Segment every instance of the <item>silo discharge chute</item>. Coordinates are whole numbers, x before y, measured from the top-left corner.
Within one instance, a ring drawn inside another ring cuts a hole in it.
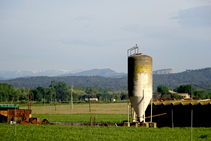
[[[138,118],[140,122],[144,121],[145,110],[147,109],[149,103],[152,98],[152,84],[153,82],[152,77],[153,79],[152,70],[152,58],[139,52],[138,46],[136,44],[136,46],[128,50],[128,95],[131,103]]]

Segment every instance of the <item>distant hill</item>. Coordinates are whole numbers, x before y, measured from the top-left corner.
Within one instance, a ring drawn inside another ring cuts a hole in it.
[[[1,77],[0,76],[0,80],[5,80],[5,78]]]
[[[124,73],[118,73],[113,70],[112,70],[108,68],[106,69],[94,69],[80,72],[76,73],[70,73],[62,75],[59,76],[96,76],[111,77],[116,78],[125,76],[128,74]]]
[[[58,69],[60,70],[56,70],[38,71],[24,71],[26,70],[18,71],[14,71],[0,70],[0,80],[6,79],[12,79],[22,77],[26,77],[43,76],[98,76],[109,77],[118,78],[123,77],[127,75],[126,73],[118,73],[113,70],[109,69],[95,69],[84,71],[79,71],[81,72],[76,71],[64,70]],[[1,78],[2,76],[2,79]]]
[[[43,76],[50,76],[48,77],[57,76],[99,76],[106,77],[119,78],[127,76],[127,74],[125,73],[118,73],[108,68],[106,69],[95,69],[84,71],[78,71],[64,70],[60,69],[56,70],[36,71],[22,70],[18,71],[14,71],[0,70],[0,80],[13,79],[21,77],[26,77]],[[172,69],[163,69],[161,70],[153,71],[154,74],[166,74],[173,73]]]
[[[38,77],[18,78],[10,80],[0,80],[0,83],[9,83],[16,87],[36,88],[40,86],[48,87],[50,84],[50,82],[54,80],[63,82],[67,83],[67,85],[82,86],[86,85],[87,86],[96,86],[104,88],[111,88],[114,90],[118,90],[127,89],[127,77],[118,78],[114,78],[98,76],[68,76],[54,77],[40,76]],[[183,72],[179,73],[169,74],[153,74],[153,88],[156,89],[158,85],[166,85],[167,87],[172,88],[172,89],[184,84],[190,84],[192,83],[194,87],[201,88],[211,88],[211,68],[204,68],[206,69],[192,70],[187,70]]]
[[[31,77],[27,78],[23,77],[24,78],[19,78],[8,80],[0,80],[0,83],[7,83],[11,84],[15,87],[35,88],[40,87],[49,87],[51,81],[63,82],[67,84],[68,86],[73,85],[77,87],[88,86],[96,86],[104,88],[110,88],[113,90],[126,90],[127,88],[127,77],[118,78],[114,78],[97,76],[74,76],[56,77],[39,76],[37,77]]]
[[[165,85],[169,87],[170,88],[174,88],[183,84],[190,84],[192,83],[195,87],[202,88],[211,88],[211,68],[205,68],[203,69],[191,70],[187,70],[183,72],[179,73],[169,74],[159,74],[161,75],[154,74],[153,76],[154,84],[152,85],[156,86],[161,85]]]
[[[39,71],[31,71],[27,70],[13,71],[4,70],[0,70],[0,77],[2,77],[6,79],[12,79],[20,77],[25,77],[40,76],[56,76],[67,73],[68,73],[72,72],[68,70],[63,70],[59,69],[61,70],[55,70]]]
[[[173,70],[171,69],[161,69],[163,70],[159,70],[153,71],[153,74],[172,74],[173,72]]]

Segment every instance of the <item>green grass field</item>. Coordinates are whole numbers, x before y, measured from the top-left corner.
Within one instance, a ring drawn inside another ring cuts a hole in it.
[[[191,128],[174,128],[174,131],[171,130],[171,128],[150,128],[138,127],[140,128],[134,127],[117,127],[113,126],[109,127],[103,126],[68,126],[46,125],[23,125],[17,124],[16,131],[16,136],[15,133],[15,125],[4,124],[0,124],[0,140],[4,141],[11,140],[19,141],[22,140],[79,140],[117,140],[130,140],[161,141],[166,140],[173,141],[177,140],[186,141],[191,139]],[[207,140],[211,140],[211,128],[193,128],[193,141]]]
[[[90,122],[90,117],[95,118],[97,122],[117,123],[121,123],[126,120],[127,120],[127,115],[125,114],[50,114],[33,114],[33,117],[39,117],[41,121],[42,120],[46,118],[50,121],[53,122]]]
[[[191,127],[183,128],[176,128],[172,129],[168,127],[162,128],[156,128],[134,127],[124,127],[108,126],[110,127],[102,126],[84,126],[46,125],[26,125],[16,124],[16,136],[15,133],[15,125],[0,123],[0,139],[5,141],[10,140],[20,141],[18,140],[82,140],[144,140],[148,141],[150,140],[154,141],[169,140],[169,141],[176,140],[186,141],[187,140],[191,140]],[[32,117],[37,117],[41,119],[48,118],[49,121],[72,122],[90,122],[90,116],[95,117],[98,122],[118,123],[124,121],[122,120],[127,120],[127,103],[114,103],[108,104],[102,103],[104,104],[92,104],[91,112],[89,112],[89,104],[82,104],[74,105],[74,109],[70,109],[70,105],[57,105],[56,109],[55,111],[55,106],[51,106],[47,105],[32,106]],[[203,140],[211,140],[211,128],[193,128],[193,137],[192,135],[194,141]],[[20,109],[27,109],[27,107],[20,107]]]

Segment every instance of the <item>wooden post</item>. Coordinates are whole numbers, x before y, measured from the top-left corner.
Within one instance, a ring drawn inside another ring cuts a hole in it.
[[[128,127],[130,127],[130,123],[129,116],[129,110],[130,106],[129,105],[129,101],[128,104]]]
[[[90,93],[89,95],[89,112],[91,112],[91,104],[90,97]]]
[[[152,111],[153,107],[152,109],[153,103],[152,105],[153,101],[153,97],[152,96],[151,103],[151,120],[150,120],[152,124]]]
[[[90,117],[90,126],[92,126],[92,117]]]

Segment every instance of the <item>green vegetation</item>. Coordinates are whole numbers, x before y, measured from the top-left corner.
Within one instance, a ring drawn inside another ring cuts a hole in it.
[[[193,94],[193,98],[211,98],[211,92],[210,92],[206,90],[211,90],[209,89],[204,89],[194,88],[196,87],[189,85],[191,84],[186,84],[188,85],[182,85],[173,89],[174,92],[178,92],[174,94],[169,94],[169,89],[168,87],[163,85],[159,85],[157,88],[157,92],[159,92],[163,95],[160,96],[163,98],[175,98],[180,99],[184,97],[181,96],[177,94],[180,93],[188,93],[189,95]],[[207,93],[208,92],[210,93]]]
[[[171,74],[153,75],[153,85],[154,89],[157,88],[158,85],[164,85],[171,89],[173,89],[181,85],[187,84],[191,84],[192,82],[193,86],[194,86],[201,89],[202,88],[211,88],[211,68],[204,68],[206,69],[192,70],[187,70],[183,72],[179,73]]]
[[[90,117],[95,117],[97,123],[98,122],[104,123],[102,122],[111,123],[122,123],[123,121],[127,121],[127,114],[97,114],[99,113],[93,114],[95,113],[90,114],[84,113],[86,114],[83,113],[79,114],[47,114],[32,114],[33,117],[38,117],[42,120],[46,118],[50,121],[53,122],[90,122]]]
[[[67,86],[74,85],[74,87],[78,87],[89,86],[95,87],[108,88],[112,90],[112,91],[125,90],[127,89],[127,77],[117,78],[113,78],[97,76],[75,76],[57,77],[51,77],[43,76],[40,76],[36,77],[18,78],[10,80],[0,80],[0,83],[7,83],[11,84],[16,88],[24,87],[27,88],[47,87],[51,84],[52,81],[67,83]]]
[[[193,88],[192,86],[188,84],[189,85],[182,85],[178,87],[175,88],[174,91],[180,93],[187,93],[191,95],[191,91],[192,92],[196,91],[194,90],[194,86]]]
[[[6,124],[0,123],[0,140],[58,140],[153,140],[151,141],[158,140],[190,140],[191,136],[191,131],[190,127],[184,128],[174,128],[173,132],[172,129],[167,127],[163,128],[152,128],[136,127],[108,126],[110,127],[102,126],[84,126],[46,125],[26,125],[16,124],[16,136],[15,133],[15,125]],[[57,109],[55,112],[54,106],[50,106],[46,104],[45,106],[32,106],[32,117],[37,117],[41,119],[47,118],[53,122],[89,122],[91,116],[96,118],[96,122],[118,123],[127,120],[127,103],[110,103],[106,104],[95,103],[90,105],[92,110],[90,113],[88,109],[89,105],[87,104],[74,104],[74,109],[70,109],[70,105],[57,105]],[[193,140],[211,140],[211,128],[193,128]],[[27,109],[21,106],[20,109]]]
[[[23,102],[28,100],[28,95],[29,93],[29,97],[32,101],[36,101],[49,102],[62,102],[66,101],[66,102],[70,101],[71,90],[71,86],[68,87],[66,83],[63,82],[51,81],[49,87],[37,87],[36,89],[32,88],[31,89],[21,88],[15,88],[10,84],[4,83],[0,83],[0,102],[8,102],[21,101],[22,104]],[[128,99],[127,92],[126,90],[117,91],[113,91],[109,88],[105,88],[90,86],[84,86],[80,87],[74,87],[72,94],[73,94],[73,101],[77,102],[78,101],[83,101],[87,98],[89,97],[94,98],[98,98],[99,101],[108,101],[112,98],[114,98],[117,100],[126,100]]]
[[[127,128],[129,127],[117,127],[113,126],[109,127],[92,126],[68,126],[46,125],[23,125],[17,124],[16,131],[16,136],[15,133],[15,125],[4,124],[0,124],[0,140],[57,140],[150,140],[154,141],[173,140],[191,140],[191,128],[174,128],[174,131],[170,128],[148,128],[138,127],[140,128],[133,127]],[[203,140],[211,140],[211,132],[210,128],[193,128],[193,139],[198,141]]]
[[[169,92],[169,88],[163,85],[159,85],[157,88],[157,92],[160,92],[162,95],[163,98],[165,94],[166,96]]]

